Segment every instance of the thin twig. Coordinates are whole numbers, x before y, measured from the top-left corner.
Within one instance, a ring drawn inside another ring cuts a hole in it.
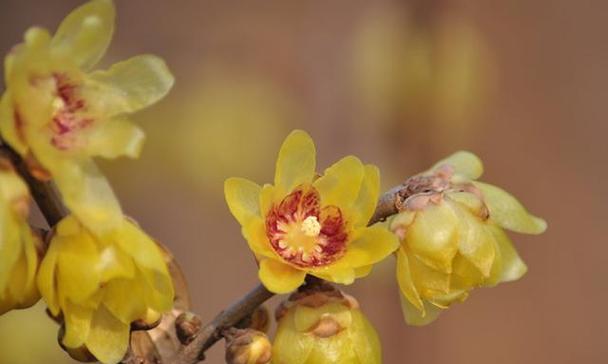
[[[249,315],[258,307],[273,296],[274,294],[260,284],[238,301],[233,304],[227,309],[221,312],[214,318],[212,322],[206,325],[191,343],[183,347],[181,351],[167,364],[194,364],[204,359],[204,352],[222,338],[222,331],[232,326],[234,326]],[[397,213],[400,207],[407,196],[403,193],[405,186],[401,185],[393,188],[383,194],[380,198],[374,214],[370,220],[368,226],[384,220],[388,217]]]

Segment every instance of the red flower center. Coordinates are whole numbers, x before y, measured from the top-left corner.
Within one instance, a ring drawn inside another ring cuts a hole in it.
[[[56,84],[56,111],[52,119],[50,126],[53,133],[51,142],[57,149],[66,150],[76,147],[78,143],[77,132],[88,127],[93,123],[93,119],[83,114],[86,109],[86,105],[85,101],[78,93],[78,85],[71,81],[67,75],[63,74],[53,74],[53,78]]]
[[[286,261],[298,267],[317,267],[327,265],[335,261],[344,254],[347,239],[346,224],[340,209],[335,206],[320,206],[320,196],[317,190],[311,186],[300,186],[284,198],[280,203],[273,205],[266,217],[266,232],[272,247]]]

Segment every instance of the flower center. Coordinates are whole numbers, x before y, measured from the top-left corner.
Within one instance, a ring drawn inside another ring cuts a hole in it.
[[[281,201],[273,206],[266,217],[266,232],[272,247],[283,259],[292,264],[301,267],[308,267],[323,266],[333,262],[343,255],[347,242],[346,224],[339,208],[335,206],[320,206],[320,197],[317,190],[310,186],[300,186]]]

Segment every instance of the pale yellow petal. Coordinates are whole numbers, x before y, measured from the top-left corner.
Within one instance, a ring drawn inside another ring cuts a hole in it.
[[[277,187],[269,184],[265,184],[261,189],[259,199],[259,207],[260,213],[262,217],[266,216],[270,210],[275,204],[280,203],[282,197],[284,197],[284,192]]]
[[[87,141],[86,146],[86,153],[91,156],[98,156],[111,159],[123,156],[131,158],[135,158],[139,157],[145,137],[144,132],[136,125],[126,118],[115,118],[101,122],[91,129],[86,136]]]
[[[83,345],[88,337],[94,310],[80,305],[74,304],[68,300],[63,307],[63,316],[65,324],[65,333],[62,342],[66,347],[73,348],[77,348]]]
[[[373,226],[368,228],[361,228],[355,233],[356,237],[353,241],[348,244],[345,255],[340,260],[341,264],[355,268],[374,264],[379,262],[394,252],[399,248],[399,242],[396,236],[382,226]]]
[[[228,178],[224,184],[224,195],[229,208],[232,214],[243,227],[250,223],[253,219],[260,218],[260,194],[261,190],[260,186],[244,178]]]
[[[422,211],[417,213],[414,223],[410,225],[406,237],[406,243],[409,249],[427,264],[447,273],[451,272],[451,262],[458,249],[458,218],[452,209],[443,202],[439,205],[429,205]]]
[[[356,276],[354,268],[347,265],[340,265],[336,264],[334,265],[330,265],[319,268],[312,269],[308,272],[315,276],[324,280],[339,284],[348,285],[352,284],[355,280]]]
[[[504,230],[496,226],[487,227],[495,237],[496,249],[499,254],[496,259],[499,260],[498,270],[495,279],[499,282],[508,282],[517,280],[527,273],[527,266],[519,256],[510,239],[504,231]]]
[[[23,126],[18,119],[16,121],[16,115],[13,106],[13,100],[8,89],[2,96],[0,103],[0,132],[4,141],[5,141],[17,152],[21,155],[25,155],[27,151],[28,147],[23,137]]]
[[[259,271],[258,274],[260,279],[266,288],[274,293],[281,294],[288,293],[295,290],[302,284],[303,284],[306,273],[291,266],[273,259],[263,259],[260,263]]]
[[[436,163],[430,170],[436,170],[445,165],[448,165],[454,168],[454,172],[457,174],[472,180],[478,179],[483,173],[483,165],[480,159],[472,153],[467,151],[459,151]]]
[[[174,84],[174,78],[165,63],[161,58],[151,55],[140,55],[115,64],[108,71],[97,71],[92,73],[85,82],[83,89],[83,95],[90,101],[95,112],[105,117],[109,117],[136,112],[153,104],[165,97]]]
[[[129,342],[129,338],[130,326],[122,322],[112,315],[104,306],[100,306],[94,315],[91,324],[89,335],[86,342],[86,346],[95,357],[104,364],[116,364],[121,361],[126,353]]]
[[[133,321],[144,316],[147,310],[145,302],[143,285],[146,284],[141,276],[139,280],[133,279],[115,279],[109,282],[105,288],[105,293],[103,302],[106,307],[114,316],[125,324],[129,324]]]
[[[295,130],[290,133],[281,146],[276,164],[275,179],[275,184],[285,191],[289,192],[299,185],[304,184],[311,183],[315,175],[316,161],[316,153],[314,143],[310,136],[305,132],[301,130]]]
[[[84,69],[89,69],[99,61],[106,51],[110,43],[114,31],[115,13],[115,9],[112,0],[92,0],[77,8],[70,13],[62,22],[52,40],[51,45],[55,51],[71,60]]]
[[[477,267],[485,277],[489,276],[495,257],[495,252],[493,238],[485,227],[485,222],[478,217],[473,215],[468,211],[453,203],[448,204],[453,208],[454,212],[459,216],[460,220],[458,227],[458,249],[459,253]]]
[[[397,267],[396,269],[397,279],[402,295],[413,305],[419,310],[423,310],[423,303],[415,286],[411,272],[410,267],[406,253],[403,249],[399,249],[397,253]]]
[[[78,239],[70,238],[65,238],[58,236],[54,237],[51,244],[60,244],[57,265],[57,281],[60,303],[64,302],[68,299],[76,304],[80,304],[89,298],[99,289],[99,285],[101,281],[101,273],[99,269],[99,262],[100,256],[95,243],[90,235],[86,234],[81,234]]]
[[[323,176],[316,180],[313,185],[318,191],[321,197],[321,204],[325,206],[331,205],[336,206],[343,210],[348,209],[353,205],[360,191],[364,175],[364,169],[363,165],[359,159],[353,156],[347,156],[337,162],[325,170]]]
[[[277,364],[283,363],[294,364],[303,364],[307,363],[314,344],[314,338],[310,335],[303,335],[295,329],[294,318],[294,310],[290,310],[285,317],[280,320],[278,324],[277,330],[273,344],[273,351],[272,360]]]
[[[273,258],[277,258],[278,256],[271,246],[267,236],[265,222],[260,218],[255,218],[242,228],[242,233],[246,240],[251,250],[256,254],[264,257]]]
[[[421,298],[431,297],[440,294],[445,294],[449,293],[450,289],[451,275],[437,270],[427,265],[416,256],[409,251],[407,251],[408,261],[412,279]]]
[[[413,326],[423,326],[427,325],[431,323],[438,318],[439,314],[441,313],[442,309],[435,306],[424,301],[424,310],[422,311],[418,309],[414,306],[405,298],[401,295],[401,306],[404,317],[407,324]]]
[[[364,266],[355,268],[354,270],[355,274],[355,278],[363,278],[369,275],[373,269],[373,265],[367,265],[369,266]]]
[[[37,277],[37,282],[39,290],[52,314],[55,316],[59,315],[60,309],[56,291],[57,290],[56,279],[56,265],[58,254],[57,243],[51,243],[43,259],[42,259]]]
[[[530,214],[525,208],[517,199],[507,192],[495,186],[488,184],[479,182],[475,182],[475,186],[481,190],[487,206],[490,212],[490,219],[507,229],[517,232],[531,234],[540,234],[546,230],[547,225],[544,220]]]
[[[382,364],[382,352],[380,339],[374,327],[360,310],[357,309],[352,311],[352,322],[351,337],[353,341],[353,347],[361,364]]]
[[[354,212],[353,224],[356,226],[362,226],[367,225],[376,208],[378,201],[380,189],[380,175],[379,170],[376,166],[368,164],[364,168],[364,175],[360,190],[352,208]]]

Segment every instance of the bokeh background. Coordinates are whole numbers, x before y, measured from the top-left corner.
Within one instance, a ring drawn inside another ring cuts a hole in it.
[[[383,340],[385,363],[497,363],[605,363],[608,356],[608,242],[606,236],[608,196],[606,190],[608,91],[607,3],[600,1],[541,0],[537,1],[429,0],[248,1],[244,0],[119,0],[116,38],[102,66],[141,53],[156,53],[166,59],[178,80],[172,94],[161,103],[136,117],[148,134],[141,160],[101,161],[126,211],[174,251],[189,280],[196,312],[207,320],[256,284],[256,266],[223,200],[222,181],[229,176],[242,176],[262,182],[272,179],[276,153],[283,138],[294,128],[305,128],[316,139],[320,167],[349,153],[381,167],[385,189],[458,149],[469,149],[482,157],[486,166],[485,180],[502,186],[520,198],[531,211],[547,219],[550,229],[541,237],[512,236],[530,270],[521,281],[475,292],[465,304],[454,306],[432,325],[422,328],[407,327],[401,319],[393,260],[378,266],[370,277],[344,289],[357,297]],[[56,328],[39,307],[0,317],[0,364],[71,363],[56,346]],[[68,11],[82,2],[74,0],[0,0],[0,53],[21,41],[23,32],[33,24],[54,29]],[[223,363],[222,344],[209,351],[209,363]]]

